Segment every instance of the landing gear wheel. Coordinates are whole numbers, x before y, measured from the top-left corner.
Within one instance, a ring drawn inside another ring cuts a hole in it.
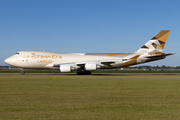
[[[21,75],[24,75],[26,73],[23,71],[21,71]]]
[[[84,71],[85,75],[91,75],[91,71],[85,71],[85,73]]]
[[[81,71],[79,71],[78,70],[77,75],[83,75],[85,73]]]
[[[91,71],[79,71],[78,70],[77,75],[91,75]]]

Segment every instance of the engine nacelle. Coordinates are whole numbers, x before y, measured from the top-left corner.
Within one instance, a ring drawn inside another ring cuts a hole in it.
[[[65,65],[60,65],[60,69],[59,67],[60,71],[61,72],[71,72],[71,66]]]
[[[85,70],[89,71],[93,70],[97,70],[97,65],[92,63],[89,63],[85,64]]]

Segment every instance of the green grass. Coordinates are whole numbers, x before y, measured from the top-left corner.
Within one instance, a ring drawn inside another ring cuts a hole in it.
[[[156,120],[160,120],[164,119],[169,120],[178,120],[180,117],[180,76],[81,76],[71,75],[67,76],[59,75],[34,75],[36,76],[28,75],[20,76],[14,75],[10,76],[2,75],[0,77],[0,119],[67,119],[75,119],[79,120],[82,119],[90,119],[94,120],[105,119],[109,120],[113,119],[128,120],[150,120],[148,119]]]

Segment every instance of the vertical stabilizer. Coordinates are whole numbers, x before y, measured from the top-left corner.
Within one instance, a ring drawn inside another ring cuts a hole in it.
[[[169,34],[170,30],[162,30],[150,40],[137,51],[135,52],[138,53],[150,53],[154,54],[153,53],[155,54],[160,53],[162,52],[164,47]]]

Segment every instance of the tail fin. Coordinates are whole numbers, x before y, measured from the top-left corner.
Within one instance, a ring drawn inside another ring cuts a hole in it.
[[[162,30],[150,40],[137,51],[135,52],[138,53],[150,53],[155,54],[162,53],[163,49],[169,34],[170,30]]]

